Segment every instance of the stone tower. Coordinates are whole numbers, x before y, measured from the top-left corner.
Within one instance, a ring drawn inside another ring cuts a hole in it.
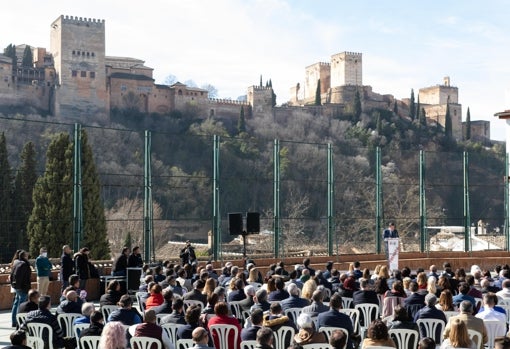
[[[273,90],[271,87],[255,86],[256,85],[248,87],[247,98],[247,102],[251,105],[253,114],[255,117],[258,113],[260,115],[272,110],[272,98]]]
[[[51,24],[50,49],[53,56],[57,77],[57,85],[55,93],[55,114],[59,116],[76,117],[105,116],[109,112],[106,85],[105,58],[105,21],[101,20],[61,15]]]
[[[305,68],[305,76],[304,97],[306,101],[314,101],[317,87],[317,83],[320,78],[321,85],[320,90],[321,94],[326,93],[330,85],[331,67],[329,63],[319,62],[309,66]]]
[[[362,86],[362,53],[346,52],[342,52],[331,56],[331,75],[330,86],[333,87],[348,85]]]

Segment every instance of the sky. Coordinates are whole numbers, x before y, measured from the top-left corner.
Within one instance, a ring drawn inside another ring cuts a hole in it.
[[[363,84],[372,86],[374,93],[391,94],[400,99],[410,97],[411,90],[441,84],[445,75],[450,77],[451,85],[459,87],[459,102],[462,106],[464,120],[469,106],[472,120],[491,120],[491,139],[505,140],[505,124],[493,114],[510,108],[510,31],[509,27],[510,3],[505,0],[433,0],[425,1],[391,0],[314,0],[150,0],[146,2],[127,0],[94,0],[80,1],[58,0],[24,0],[22,6],[3,6],[0,12],[0,46],[5,47],[11,43],[50,48],[50,24],[60,15],[104,19],[106,24],[106,55],[142,58],[147,66],[154,68],[154,77],[157,83],[163,83],[168,75],[174,75],[181,83],[191,79],[199,86],[210,84],[216,87],[220,98],[235,98],[246,94],[247,87],[258,84],[261,74],[264,82],[271,79],[279,105],[289,100],[291,87],[304,80],[305,67],[317,62],[329,62],[331,55],[345,51],[363,53]]]

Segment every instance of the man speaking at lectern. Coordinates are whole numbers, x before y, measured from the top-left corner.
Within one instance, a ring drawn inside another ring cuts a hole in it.
[[[384,231],[383,237],[385,244],[385,249],[386,257],[387,261],[389,257],[388,244],[388,239],[391,238],[399,238],[398,232],[395,228],[395,224],[392,222],[390,222],[388,227],[389,228]]]

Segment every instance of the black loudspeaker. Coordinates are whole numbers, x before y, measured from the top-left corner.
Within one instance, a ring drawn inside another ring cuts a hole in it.
[[[229,218],[229,231],[230,235],[241,235],[243,232],[243,217],[242,213],[230,213],[228,214]]]
[[[250,234],[259,233],[260,231],[260,213],[256,212],[248,212],[247,215],[247,233]]]

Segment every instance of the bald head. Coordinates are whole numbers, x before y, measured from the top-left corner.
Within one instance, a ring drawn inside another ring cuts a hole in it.
[[[69,301],[76,301],[78,297],[78,295],[76,291],[71,290],[66,293],[66,299]]]

